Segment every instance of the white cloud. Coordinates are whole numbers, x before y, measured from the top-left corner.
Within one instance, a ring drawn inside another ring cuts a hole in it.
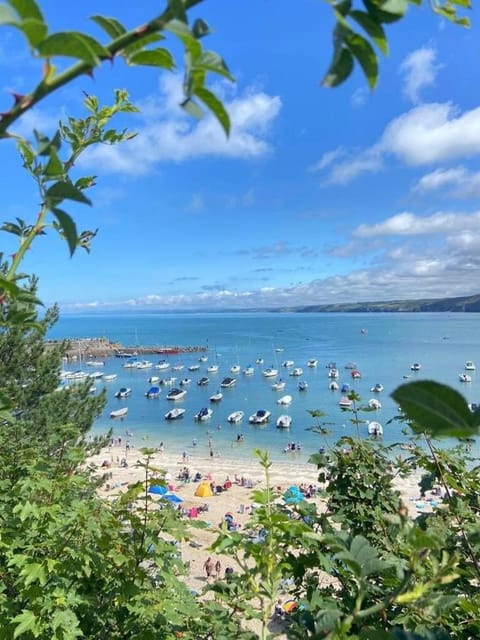
[[[409,100],[415,104],[420,102],[420,93],[424,88],[434,86],[436,79],[438,73],[443,66],[436,63],[437,51],[431,47],[423,47],[410,53],[403,61],[400,67],[400,71],[403,76],[403,92]]]
[[[202,157],[211,156],[247,159],[264,157],[273,151],[268,138],[269,131],[281,108],[281,99],[277,96],[271,96],[261,91],[248,90],[226,101],[225,106],[231,118],[231,133],[228,139],[219,124],[212,115],[207,114],[199,121],[195,121],[178,106],[182,99],[181,82],[177,76],[165,76],[161,82],[159,95],[145,100],[141,106],[142,114],[145,119],[145,124],[136,137],[128,143],[114,147],[96,147],[81,161],[96,165],[101,164],[104,171],[134,174],[144,174],[152,171],[157,164],[165,162],[182,162]]]
[[[352,235],[360,238],[382,236],[410,236],[458,233],[460,230],[465,231],[470,230],[474,231],[478,229],[480,224],[480,212],[470,213],[458,213],[440,212],[427,216],[419,216],[409,212],[404,212],[386,219],[382,222],[370,225],[366,224],[359,225],[356,229],[353,230]]]
[[[369,94],[368,90],[364,86],[356,89],[353,93],[350,98],[350,103],[352,106],[357,108],[362,107],[366,104]]]
[[[313,172],[319,171],[331,165],[345,155],[345,151],[342,147],[338,147],[337,149],[330,151],[324,153],[321,158],[318,162],[311,166],[309,170]]]
[[[341,157],[336,150],[325,154],[315,168],[320,169],[330,167],[327,183],[346,184],[363,173],[380,171],[384,167],[385,157],[392,156],[409,166],[419,166],[460,159],[470,158],[480,154],[480,107],[461,113],[452,103],[432,103],[416,107],[396,118],[388,124],[379,140],[369,147],[356,153],[343,151],[345,158],[335,163]]]
[[[473,172],[468,170],[462,166],[448,169],[440,168],[421,177],[419,181],[414,186],[412,190],[418,193],[426,193],[447,188],[450,188],[447,195],[459,198],[477,198],[480,194],[480,172]]]

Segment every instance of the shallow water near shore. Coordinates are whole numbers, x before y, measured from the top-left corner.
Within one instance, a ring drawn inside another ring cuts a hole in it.
[[[95,380],[96,393],[106,387],[108,400],[106,408],[93,427],[93,433],[104,433],[112,427],[115,438],[129,439],[137,446],[158,446],[162,441],[166,450],[193,455],[221,457],[239,459],[251,458],[254,449],[268,450],[272,459],[293,464],[305,463],[310,455],[344,435],[357,435],[357,427],[352,423],[353,413],[339,409],[341,390],[330,391],[327,363],[335,362],[339,372],[338,387],[346,383],[360,395],[364,405],[374,396],[383,404],[379,411],[359,414],[363,420],[374,420],[383,424],[385,445],[408,440],[401,423],[390,422],[399,412],[389,394],[400,384],[418,379],[433,379],[450,385],[462,393],[468,402],[480,402],[479,373],[470,370],[472,381],[464,384],[458,379],[467,360],[480,361],[480,325],[476,314],[328,314],[306,313],[144,314],[64,315],[50,333],[49,338],[84,338],[105,336],[124,345],[204,347],[209,360],[199,363],[199,352],[189,352],[167,355],[154,354],[139,356],[156,364],[165,358],[171,366],[168,370],[126,369],[122,358],[107,357],[103,368],[94,368],[81,361],[66,364],[65,369],[118,374],[114,381]],[[176,376],[175,387],[184,378],[191,378],[185,398],[175,402],[165,399],[170,387],[162,385],[159,398],[147,399],[145,393],[151,385],[147,379],[154,375],[164,378]],[[248,424],[248,417],[261,408],[272,412],[268,425],[257,427]],[[286,384],[283,390],[275,391],[270,387],[276,378],[264,378],[262,370],[274,366]],[[220,389],[220,384],[225,376],[236,377],[236,385],[230,389],[222,389],[223,397],[219,403],[211,403],[209,397]],[[165,421],[164,414],[174,406],[185,407],[185,416],[177,421]],[[206,406],[213,408],[213,417],[206,423],[195,422],[194,415]],[[292,428],[281,430],[275,427],[278,416],[285,413],[292,416]],[[245,413],[242,423],[234,425],[227,423],[227,415],[241,408]],[[254,375],[232,374],[230,368],[238,364],[242,369],[251,364],[254,368]],[[300,377],[289,376],[293,368],[281,366],[287,359],[304,370]],[[110,419],[110,411],[128,406],[128,415],[123,419]],[[132,395],[122,401],[113,396],[123,386],[132,388]],[[355,363],[362,377],[354,380],[345,365]],[[331,433],[324,437],[309,429],[322,423]],[[277,399],[286,394],[293,396],[290,406],[277,405]],[[310,417],[309,410],[321,410],[326,415],[318,420]],[[301,447],[294,452],[283,452],[291,441]],[[299,379],[308,382],[308,390],[298,391]],[[197,380],[208,375],[209,385],[199,387]],[[361,437],[368,437],[365,423],[358,426]],[[377,383],[383,384],[383,391],[375,393],[370,390]],[[218,373],[206,372],[210,364],[218,364]],[[318,359],[317,368],[307,367],[308,360]],[[410,370],[413,363],[421,363],[420,371]],[[187,370],[191,364],[201,365],[198,371]],[[171,370],[174,365],[184,365],[182,370]],[[238,434],[243,434],[243,441],[237,442]],[[264,364],[255,364],[260,357]]]

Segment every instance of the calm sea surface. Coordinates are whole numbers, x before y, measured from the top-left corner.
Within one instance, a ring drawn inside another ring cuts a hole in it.
[[[360,395],[365,405],[372,396],[381,400],[382,408],[374,413],[362,414],[362,418],[379,421],[384,426],[384,442],[388,444],[407,440],[401,424],[387,422],[398,413],[390,394],[397,386],[410,380],[426,378],[449,384],[463,393],[468,402],[480,402],[480,320],[476,314],[290,314],[243,313],[239,314],[142,314],[63,316],[50,333],[49,338],[84,338],[105,336],[126,346],[142,345],[207,347],[208,362],[199,363],[200,353],[141,356],[155,364],[166,358],[171,365],[185,365],[181,371],[124,368],[125,359],[108,357],[102,372],[119,374],[114,382],[94,381],[97,390],[107,387],[108,402],[103,414],[94,425],[95,434],[113,428],[115,436],[125,438],[127,431],[133,433],[133,444],[158,446],[161,441],[169,451],[207,454],[209,439],[216,454],[229,458],[250,458],[255,447],[269,451],[272,459],[305,462],[310,454],[326,444],[325,437],[308,430],[317,423],[307,411],[321,409],[331,432],[327,442],[332,443],[344,434],[356,434],[351,412],[340,410],[338,403],[342,392],[330,390],[327,363],[335,362],[339,371],[339,388],[346,382]],[[147,399],[144,394],[150,386],[148,378],[153,375],[177,377],[177,385],[183,378],[191,378],[186,397],[176,402],[165,400],[169,387],[163,387],[159,399]],[[275,379],[262,377],[262,371],[271,366],[277,368],[287,387],[281,391],[273,391],[271,386]],[[225,376],[236,377],[235,388],[223,389],[223,400],[212,404],[209,399]],[[272,412],[268,426],[256,427],[248,424],[248,417],[261,408]],[[460,383],[459,378],[466,360],[477,361],[479,373],[471,372],[472,383]],[[175,405],[186,409],[184,417],[177,421],[165,421],[164,414]],[[196,423],[193,415],[208,405],[214,410],[209,423]],[[293,417],[290,430],[276,429],[277,417],[285,413]],[[238,408],[246,412],[243,422],[236,425],[227,423],[227,416]],[[231,374],[230,367],[236,364],[243,368],[250,364],[255,367],[255,375]],[[302,377],[292,377],[282,363],[293,359],[295,367],[303,368]],[[110,420],[110,411],[128,405],[128,415],[122,420]],[[122,385],[132,388],[132,396],[122,401],[113,396]],[[363,377],[353,381],[345,364],[355,362]],[[65,367],[70,370],[99,370],[77,362]],[[293,397],[289,407],[278,405],[277,400],[286,393]],[[285,453],[284,449],[291,441],[301,445],[300,452]],[[207,375],[210,381],[207,386],[197,386],[197,379]],[[206,373],[209,364],[219,364],[218,373]],[[373,394],[370,388],[380,382],[385,390]],[[309,383],[306,391],[298,391],[299,379]],[[316,368],[307,367],[307,361],[313,358],[319,359]],[[419,372],[410,371],[414,362],[422,364]],[[191,364],[201,364],[198,371],[187,371]],[[366,425],[360,425],[360,433],[368,438]],[[264,359],[263,365],[254,364],[259,357]],[[235,442],[241,432],[244,442]]]

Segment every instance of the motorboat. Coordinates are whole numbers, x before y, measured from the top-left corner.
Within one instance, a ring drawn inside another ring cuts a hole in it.
[[[211,395],[209,399],[211,403],[212,402],[217,402],[221,401],[223,397],[223,393],[221,391],[217,391],[217,392]]]
[[[300,377],[302,374],[303,376],[303,369],[299,367],[294,367],[296,368],[293,368],[289,375],[293,377]]]
[[[318,361],[316,358],[312,358],[308,360],[307,365],[308,367],[313,368],[317,367],[318,363]]]
[[[160,387],[158,386],[151,386],[145,394],[146,398],[158,398],[160,394]]]
[[[115,397],[118,398],[125,398],[129,396],[132,392],[131,388],[123,387],[122,387],[115,393]]]
[[[230,372],[234,374],[236,374],[240,373],[241,369],[240,365],[236,364],[237,365],[232,365],[231,369],[230,367]]]
[[[88,376],[89,374],[83,371],[79,370],[72,372],[66,372],[64,377],[69,380],[85,380]]]
[[[159,382],[160,385],[169,386],[173,385],[177,379],[176,377],[170,377],[162,379]]]
[[[277,381],[272,384],[272,389],[275,390],[281,390],[285,388],[286,384],[287,383],[280,378]]]
[[[332,380],[329,384],[329,389],[335,391],[339,389],[339,387],[338,383],[334,380]]]
[[[135,367],[135,368],[140,369],[147,369],[153,367],[153,363],[151,361],[145,360],[140,361],[136,362]]]
[[[284,351],[284,348],[280,347],[276,347],[278,348],[275,348],[275,351],[279,353]]]
[[[300,391],[304,391],[308,389],[308,382],[304,380],[298,382],[298,390]]]
[[[265,377],[274,377],[278,375],[278,370],[272,367],[270,367],[263,370],[262,375]]]
[[[92,379],[97,380],[103,377],[103,372],[99,371],[95,371],[88,374],[88,378]]]
[[[420,363],[413,363],[410,368],[413,371],[420,371],[422,367]]]
[[[370,391],[373,392],[382,392],[384,389],[383,385],[381,383],[376,383],[372,388],[371,386]]]
[[[227,421],[230,423],[238,423],[242,421],[244,416],[244,411],[240,410],[238,410],[229,414]]]
[[[137,368],[137,361],[135,360],[131,360],[121,365],[126,369],[132,369]]]
[[[286,414],[281,414],[278,418],[276,422],[276,427],[280,429],[286,429],[290,428],[292,422],[292,418],[291,416]]]
[[[175,371],[179,371],[183,369],[184,367],[184,365],[182,364],[178,364],[173,366],[172,365],[172,370]]]
[[[200,362],[204,363],[208,361],[208,357],[207,355],[203,355],[199,357],[199,362]]]
[[[374,421],[370,422],[369,422],[367,426],[368,434],[374,436],[374,437],[378,437],[383,435],[383,429],[382,425],[378,422]]]
[[[342,396],[339,401],[339,406],[343,409],[347,409],[351,407],[353,403],[353,401],[347,396]]]
[[[250,365],[249,365],[243,369],[242,373],[247,376],[255,374],[254,373],[254,367]]]
[[[192,380],[189,378],[185,378],[181,380],[179,384],[182,386],[187,386],[191,384]]]
[[[202,386],[204,386],[208,385],[209,381],[209,378],[204,376],[205,377],[201,377],[197,382],[197,385]]]
[[[103,376],[103,381],[108,382],[115,380],[118,376],[118,375],[114,373],[112,374],[108,374]]]
[[[220,385],[223,388],[232,388],[234,387],[236,383],[236,379],[231,377],[225,377],[222,381]]]
[[[260,365],[264,363],[264,359],[261,357],[260,357],[256,359],[256,364]]]
[[[345,365],[345,369],[353,370],[357,369],[357,364],[354,362],[347,362]]]
[[[470,375],[466,373],[460,373],[459,376],[460,383],[461,382],[467,383],[472,381],[472,379]]]
[[[471,371],[475,371],[476,370],[476,366],[474,362],[470,360],[467,360],[464,366],[465,370]]]
[[[282,367],[289,368],[289,367],[293,367],[294,363],[294,361],[292,360],[286,360],[282,362]]]
[[[271,415],[271,412],[267,410],[259,409],[261,410],[258,410],[253,414],[249,417],[249,423],[254,424],[263,424],[267,423]]]
[[[92,367],[101,367],[105,366],[105,361],[92,360],[88,360],[87,362],[86,360],[86,365]]]
[[[327,363],[326,368],[330,369],[334,369],[338,367],[337,366],[336,362],[332,361],[331,361]]]
[[[117,409],[110,412],[110,418],[122,418],[126,416],[128,412],[128,407],[124,407]]]
[[[169,369],[170,365],[166,360],[160,360],[154,367],[155,369],[160,370],[164,370]]]
[[[205,421],[211,418],[213,414],[213,410],[212,409],[207,407],[204,407],[200,409],[200,410],[196,415],[195,413],[194,419],[197,421]]]
[[[158,376],[152,376],[148,378],[148,382],[152,384],[157,383],[160,381],[160,377]]]
[[[166,397],[167,400],[171,400],[174,401],[179,400],[184,398],[187,393],[187,390],[185,389],[176,388],[172,388],[168,393]]]
[[[193,364],[189,366],[188,365],[188,370],[191,371],[196,371],[200,369],[200,365],[198,364]]]
[[[339,374],[338,369],[334,368],[336,367],[331,367],[330,369],[329,367],[328,376],[330,378],[335,379],[339,377]]]
[[[371,398],[368,402],[368,408],[376,410],[381,409],[382,405],[380,401],[376,398]]]
[[[349,393],[350,391],[350,385],[347,383],[343,383],[341,387],[341,392],[344,393]]]
[[[359,379],[362,377],[361,372],[357,369],[353,369],[351,372],[351,377],[354,379]]]
[[[183,408],[177,407],[168,411],[164,416],[166,420],[174,420],[182,418],[185,413],[186,410]]]
[[[277,400],[277,404],[284,405],[288,405],[292,403],[292,396],[290,395],[285,395],[283,396]]]

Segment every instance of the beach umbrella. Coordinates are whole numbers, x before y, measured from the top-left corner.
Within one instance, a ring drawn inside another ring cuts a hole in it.
[[[159,495],[164,496],[167,492],[168,491],[166,487],[165,486],[157,485],[153,485],[148,489],[148,493],[156,494]]]
[[[163,495],[164,500],[165,499],[166,499],[172,503],[176,503],[177,504],[183,502],[183,499],[179,496],[173,493],[169,492],[168,492]]]
[[[290,486],[285,492],[283,496],[284,500],[287,504],[297,504],[305,499],[300,489],[296,486]]]

